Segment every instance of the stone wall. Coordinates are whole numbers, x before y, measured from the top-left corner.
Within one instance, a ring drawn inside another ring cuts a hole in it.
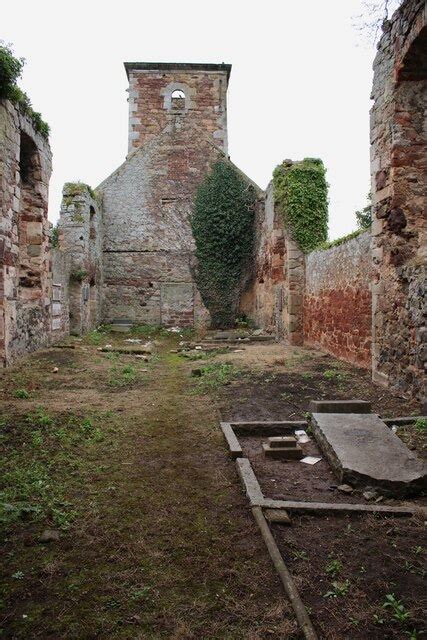
[[[48,186],[51,173],[51,154],[49,143],[35,129],[31,120],[9,101],[0,99],[0,338],[0,362],[4,365],[11,363],[27,352],[48,344],[51,339],[51,269],[49,227],[47,216],[48,196]]]
[[[53,267],[53,282],[61,292],[63,303],[60,315],[56,315],[56,321],[59,325],[58,330],[66,331],[68,327],[71,334],[79,335],[88,331],[97,326],[103,319],[102,302],[103,268],[102,259],[103,229],[102,215],[99,203],[94,194],[87,185],[80,183],[66,183],[64,187],[58,229],[58,247],[54,250]]]
[[[132,322],[170,326],[174,325],[191,326],[205,323],[207,314],[194,283],[193,271],[195,246],[189,219],[197,187],[218,157],[226,160],[222,152],[190,121],[179,116],[161,134],[130,154],[126,162],[97,188],[101,196],[105,234],[103,250],[104,276],[103,296],[105,321],[109,322],[119,318],[129,318]]]
[[[425,101],[427,86],[427,38],[425,0],[405,0],[390,22],[386,22],[374,64],[373,105],[371,113],[371,170],[374,211],[372,231],[373,283],[373,379],[401,393],[425,397],[426,330],[425,325],[427,234],[426,198],[427,140],[426,136]]]
[[[219,64],[128,63],[124,63],[129,81],[129,152],[141,146],[148,141],[158,137],[168,125],[180,119],[190,120],[213,142],[227,154],[227,106],[226,102],[227,88],[231,65]],[[178,94],[184,97],[174,97]]]
[[[370,284],[371,278],[370,233],[366,232],[358,236],[332,248],[312,252],[306,256],[306,264],[303,317],[305,344],[318,347],[346,361],[368,368],[371,364],[371,299]]]
[[[251,317],[256,325],[275,335],[277,339],[287,338],[291,344],[302,344],[303,337],[302,318],[302,297],[304,281],[304,255],[292,237],[274,203],[273,186],[270,182],[265,195],[265,205],[257,207],[255,271],[253,284],[242,297],[241,312]]]

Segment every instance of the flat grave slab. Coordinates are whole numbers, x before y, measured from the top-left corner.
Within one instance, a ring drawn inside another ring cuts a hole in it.
[[[312,419],[314,436],[328,461],[341,483],[346,483],[358,488],[377,487],[383,494],[393,496],[407,496],[414,495],[426,488],[426,466],[386,425],[376,414],[313,413]]]

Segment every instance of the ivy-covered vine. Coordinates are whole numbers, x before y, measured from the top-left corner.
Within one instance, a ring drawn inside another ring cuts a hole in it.
[[[7,99],[19,106],[20,110],[30,118],[36,131],[38,132],[47,140],[50,130],[48,124],[43,121],[41,114],[33,110],[29,97],[16,84],[18,79],[21,75],[25,62],[24,58],[18,58],[14,56],[10,46],[0,42],[0,98]]]
[[[280,212],[289,226],[294,238],[304,252],[309,252],[327,239],[328,223],[328,198],[327,191],[328,187],[325,177],[325,170],[322,160],[313,158],[306,158],[302,161],[293,163],[285,161],[274,170],[273,177],[274,198]]]
[[[214,163],[211,171],[200,185],[197,191],[191,224],[196,246],[197,267],[195,273],[195,278],[204,303],[211,314],[211,324],[213,328],[229,328],[234,326],[240,297],[249,273],[254,245],[254,222],[256,198],[256,192],[253,186],[249,184],[232,164],[221,160]]]

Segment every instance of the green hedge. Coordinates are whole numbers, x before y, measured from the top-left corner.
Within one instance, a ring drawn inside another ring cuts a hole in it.
[[[230,162],[218,161],[212,165],[211,171],[200,185],[197,191],[191,224],[196,246],[197,265],[195,278],[204,303],[210,313],[213,328],[228,328],[234,326],[240,298],[252,262],[254,243],[254,223],[256,196],[255,188],[247,183],[235,167]]]
[[[320,159],[306,158],[302,161],[294,163],[284,162],[276,168],[273,174],[273,185],[275,202],[286,223],[290,228],[292,235],[304,252],[309,252],[327,239],[328,223],[328,196],[327,191],[328,187],[325,177],[325,169],[323,163]]]

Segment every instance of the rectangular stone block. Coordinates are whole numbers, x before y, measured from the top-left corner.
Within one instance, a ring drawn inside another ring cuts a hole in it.
[[[268,442],[271,448],[284,447],[296,447],[297,442],[295,437],[291,436],[274,436],[269,438],[268,437]]]
[[[395,433],[375,414],[314,413],[312,417],[313,432],[316,440],[340,482],[359,488],[374,487],[384,494],[396,497],[414,495],[426,488],[426,466],[413,452],[409,450]]]
[[[290,459],[288,460],[296,459],[300,459],[304,456],[301,448],[298,444],[294,447],[270,447],[270,445],[266,443],[263,443],[262,446],[266,457],[274,459]]]
[[[309,411],[312,413],[371,413],[371,403],[367,401],[359,400],[311,400],[309,406]]]

